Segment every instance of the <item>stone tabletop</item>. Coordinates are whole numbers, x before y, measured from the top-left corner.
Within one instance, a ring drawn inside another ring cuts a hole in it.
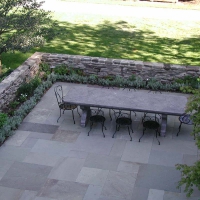
[[[185,111],[187,100],[187,96],[179,93],[162,92],[150,92],[147,90],[133,90],[129,91],[128,89],[111,88],[99,87],[83,85],[72,84],[70,89],[64,99],[66,102],[79,105],[93,107],[113,108],[114,109],[131,110],[145,112],[157,113],[171,115],[182,115]]]

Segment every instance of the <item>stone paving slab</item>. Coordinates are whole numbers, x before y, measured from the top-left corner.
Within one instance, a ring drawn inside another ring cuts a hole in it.
[[[30,131],[34,132],[45,133],[49,133],[54,134],[58,128],[58,126],[54,125],[45,124],[35,123],[28,122],[24,122],[19,126],[18,130]]]
[[[40,189],[46,181],[46,179],[52,168],[52,167],[40,165],[25,163],[15,161],[13,164],[3,177],[0,182],[0,186],[11,188],[26,190],[39,191]]]
[[[175,167],[169,167],[157,165],[143,164],[141,164],[138,174],[137,178],[136,183],[135,185],[138,187],[142,187],[152,189],[163,190],[167,191],[180,192],[180,190],[176,188],[177,184],[181,177],[180,171],[176,170]]]
[[[60,200],[64,199],[65,200],[82,200],[86,193],[89,185],[80,183],[65,181],[61,181],[53,179],[49,179],[45,184],[38,195],[38,196],[42,197],[46,197]]]

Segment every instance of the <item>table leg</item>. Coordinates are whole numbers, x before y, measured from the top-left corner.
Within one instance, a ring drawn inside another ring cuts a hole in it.
[[[80,122],[81,127],[85,127],[87,124],[89,118],[91,114],[91,110],[90,107],[82,106],[79,107],[82,109],[81,120],[81,124]]]
[[[167,119],[167,115],[163,114],[162,115],[161,127],[160,134],[161,136],[165,137],[166,133]]]

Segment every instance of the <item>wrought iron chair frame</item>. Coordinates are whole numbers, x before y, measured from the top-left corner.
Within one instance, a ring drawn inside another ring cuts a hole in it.
[[[159,119],[160,118],[156,117],[156,113],[155,116],[147,116],[147,113],[145,113],[144,117],[142,119],[143,129],[143,133],[141,137],[139,139],[139,143],[141,139],[144,135],[146,129],[150,129],[155,130],[156,134],[156,138],[158,142],[159,146],[160,144],[160,142],[157,137],[158,133],[160,136],[159,128],[160,130],[160,126]]]
[[[194,125],[195,127],[195,125],[190,117],[191,115],[186,113],[183,115],[179,116],[180,125],[179,126],[178,131],[176,135],[177,136],[178,136],[181,129],[182,124],[190,125]],[[195,136],[194,134],[194,138],[195,140]]]
[[[105,139],[105,134],[103,130],[103,129],[107,130],[104,124],[104,123],[106,119],[105,119],[103,110],[100,108],[96,108],[98,109],[91,109],[91,115],[89,119],[90,123],[90,129],[88,133],[88,137],[89,135],[89,134],[92,129],[94,123],[101,123],[102,128],[102,132]]]
[[[57,120],[57,122],[58,122],[61,116],[61,112],[63,109],[63,115],[65,111],[66,110],[70,110],[72,111],[72,115],[74,124],[75,124],[74,114],[73,110],[77,108],[77,112],[79,115],[80,117],[80,114],[78,110],[78,106],[73,104],[70,104],[63,102],[63,92],[62,85],[58,85],[54,87],[54,90],[57,101],[60,111],[60,115]]]
[[[113,112],[115,113],[116,121],[116,128],[114,133],[113,134],[112,138],[114,138],[115,133],[118,131],[119,131],[121,125],[122,126],[127,126],[129,135],[130,137],[130,141],[132,141],[132,137],[130,133],[130,128],[133,134],[132,124],[131,113],[131,112],[130,110],[130,114],[126,113],[124,113],[120,110],[119,112]]]

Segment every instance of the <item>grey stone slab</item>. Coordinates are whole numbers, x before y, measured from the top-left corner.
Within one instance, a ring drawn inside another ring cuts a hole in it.
[[[190,166],[194,165],[194,164],[198,159],[197,155],[191,155],[185,154],[184,153],[183,158],[182,164],[185,164]]]
[[[117,171],[125,172],[130,173],[135,173],[137,174],[139,170],[140,165],[137,163],[135,163],[127,161],[120,161],[119,165],[118,166]]]
[[[89,154],[85,161],[84,165],[85,167],[94,168],[109,170],[117,170],[118,164],[119,166],[120,158],[121,157],[113,156],[109,156],[97,154]]]
[[[62,181],[51,179],[49,179],[45,184],[44,186],[38,195],[40,197],[44,197],[51,198],[59,200],[82,200],[86,193],[88,188],[88,185],[86,184],[78,183],[74,182]]]
[[[102,196],[113,197],[130,200],[132,199],[133,188],[134,188],[136,177],[131,173],[124,173],[120,172],[110,171],[107,178],[106,182],[104,186],[101,194]]]
[[[35,164],[49,166],[53,167],[59,162],[65,158],[53,155],[46,154],[36,153],[31,152],[31,153],[27,155],[25,159],[24,158],[23,162]]]
[[[52,155],[63,157],[67,157],[69,153],[70,150],[72,149],[73,145],[68,143],[68,144],[56,141],[45,140],[41,140],[39,139],[32,149],[31,152],[47,154]]]
[[[37,197],[33,200],[58,200],[56,199],[45,197]]]
[[[112,138],[108,138],[98,137],[98,138],[90,136],[84,137],[80,136],[74,144],[75,144],[73,149],[71,150],[75,150],[84,151],[90,153],[90,152],[98,154],[107,155],[109,155],[111,150],[114,143],[114,139]]]
[[[149,192],[148,196],[148,200],[163,200],[164,192],[164,190],[162,190],[150,189]]]
[[[195,145],[195,141],[192,141],[176,140],[164,137],[159,137],[159,139],[161,143],[159,146],[155,140],[152,146],[153,151],[154,150],[163,151],[167,151],[173,153],[188,154],[193,155],[197,155],[197,146]]]
[[[38,140],[37,138],[26,138],[26,140],[22,143],[21,147],[25,148],[29,148],[32,149],[32,148],[36,143]]]
[[[17,161],[21,161],[27,156],[30,151],[30,149],[17,147],[13,146],[1,146],[0,151],[0,159],[10,160]]]
[[[23,190],[11,188],[5,187],[0,186],[0,199],[3,200],[19,200],[23,192]]]
[[[50,109],[45,109],[38,105],[31,111],[33,112],[31,112],[25,117],[24,122],[39,123],[44,123],[46,119],[49,115],[51,111]],[[45,103],[48,104],[48,102]],[[51,108],[50,106],[49,108]]]
[[[81,169],[83,166],[85,159],[71,158],[65,158],[54,167],[48,177],[48,178],[53,179],[61,180],[72,181],[76,181],[77,178],[79,173],[80,173]]]
[[[69,112],[65,112],[62,116],[63,120],[60,124],[58,129],[61,130],[66,130],[70,131],[68,130],[74,131],[81,132],[82,128],[80,125],[80,118],[78,114],[77,114],[75,110],[74,114],[75,120],[75,125],[72,117],[71,111],[67,111]],[[59,110],[57,116],[58,118],[59,116]]]
[[[135,142],[127,141],[125,149],[121,159],[123,161],[127,161],[139,163],[148,163],[149,158],[152,146],[152,143]]]
[[[163,200],[199,200],[199,196],[197,197],[192,197],[188,198],[187,199],[186,194],[181,193],[169,192],[165,191],[164,195]]]
[[[102,187],[94,185],[89,185],[88,189],[85,195],[83,200],[98,200],[100,196],[102,189]]]
[[[145,188],[138,187],[134,187],[132,196],[132,200],[147,200],[149,192],[149,189]]]
[[[69,131],[65,130],[57,130],[55,134],[53,135],[52,140],[63,142],[70,143],[72,143],[76,141],[80,133],[80,132],[68,130]]]
[[[20,199],[18,200],[35,200],[35,198],[38,192],[35,191],[25,190],[22,195]]]
[[[69,153],[68,157],[80,158],[84,159],[87,158],[88,154],[87,152],[75,150],[71,150]]]
[[[174,152],[174,153],[168,151],[164,151],[152,150],[150,154],[149,161],[148,163],[151,164],[166,166],[169,166],[173,167],[177,164],[182,164],[182,162],[183,154]]]
[[[53,134],[46,133],[34,132],[30,131],[30,133],[27,139],[29,138],[42,139],[47,140],[51,140],[51,139],[53,136]]]
[[[123,153],[125,148],[126,142],[127,141],[123,140],[116,139],[114,145],[112,147],[110,154],[112,156],[117,156],[121,157]]]
[[[28,122],[24,122],[19,126],[18,130],[29,131],[36,132],[45,133],[49,133],[54,134],[58,128],[58,126],[54,125],[45,124],[35,123]]]
[[[63,100],[70,103],[74,103],[80,105],[94,106],[98,107],[111,108],[123,110],[133,110],[143,112],[147,112],[151,113],[153,112],[157,112],[165,114],[170,114],[175,115],[173,114],[181,115],[185,110],[185,106],[187,102],[187,98],[186,95],[182,95],[174,93],[165,92],[159,93],[150,93],[145,90],[137,90],[133,92],[126,90],[117,90],[104,88],[88,87],[84,85],[77,86],[72,86],[66,96]],[[148,99],[148,101],[141,101],[141,99]],[[181,104],[179,103],[181,100]]]
[[[179,180],[180,180],[181,176],[181,175],[180,171],[176,170],[176,168],[175,167],[171,167],[155,165],[145,164],[141,164],[137,177],[136,183],[135,186],[138,187],[143,187],[151,189],[165,190],[168,191],[176,192],[180,191],[176,188]]]
[[[13,163],[13,164],[3,177],[0,182],[0,186],[9,187],[13,188],[18,189],[28,190],[37,191],[42,187],[46,180],[48,175],[50,172],[52,168],[48,166],[38,165],[26,163],[18,162],[17,161]]]
[[[92,185],[102,186],[102,188],[105,182],[109,171],[107,170],[98,169],[92,168],[83,167],[80,172],[76,180],[76,182],[84,183]]]
[[[29,132],[27,131],[17,131],[19,130],[15,131],[14,135],[10,136],[6,141],[5,143],[6,145],[21,146],[21,144],[25,141],[29,134]]]
[[[127,200],[127,199],[120,197],[114,196],[110,197],[112,196],[107,196],[101,195],[99,199],[97,200]]]
[[[0,159],[0,181],[1,179],[9,169],[14,162],[15,161],[8,160]]]

